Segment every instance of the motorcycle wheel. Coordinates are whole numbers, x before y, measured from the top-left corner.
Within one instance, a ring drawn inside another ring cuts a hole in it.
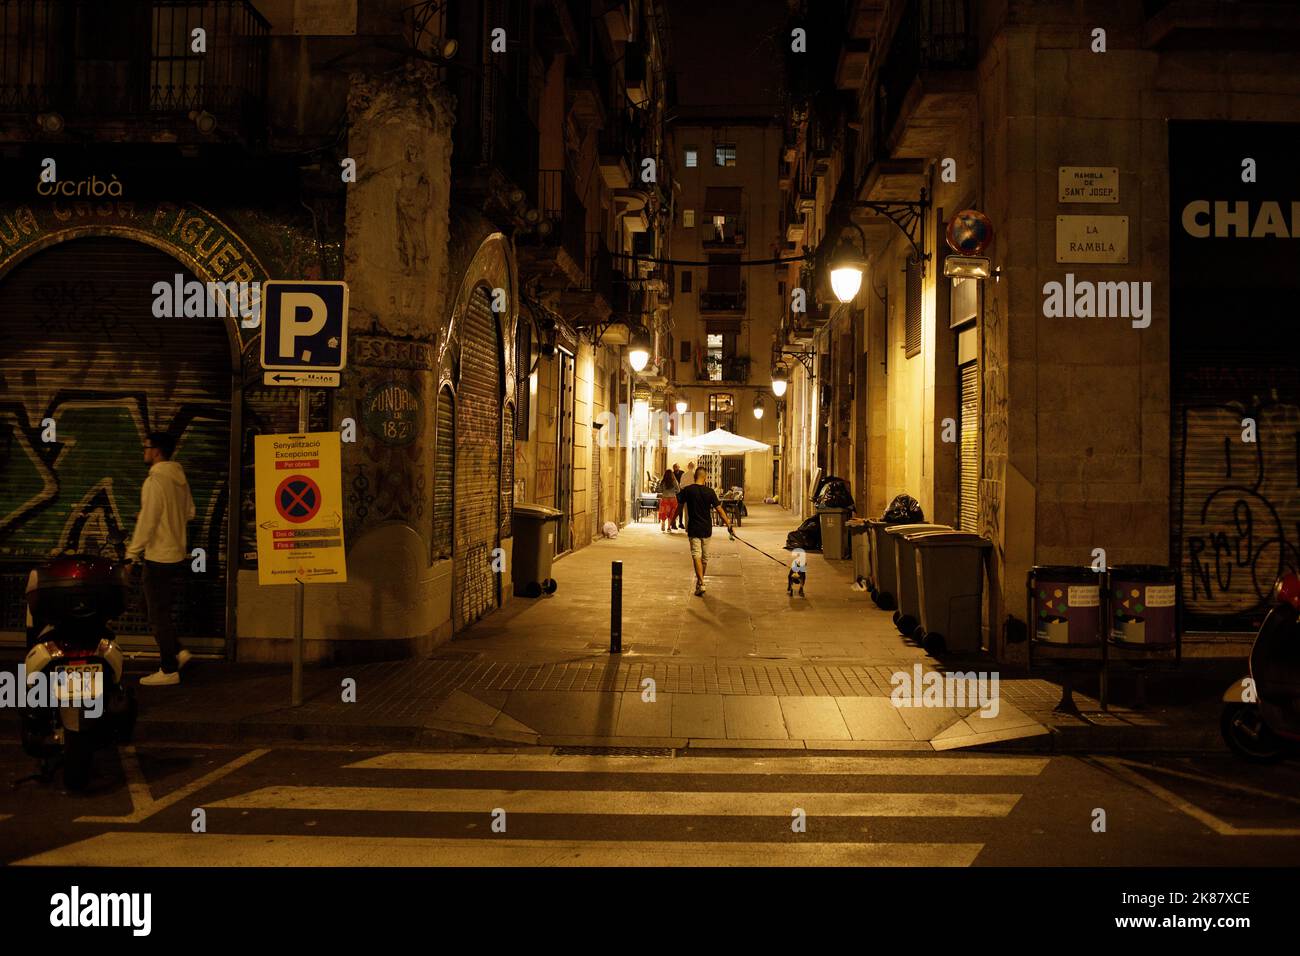
[[[71,791],[81,791],[88,788],[93,754],[93,747],[85,732],[66,731],[64,740],[63,769],[64,786]]]
[[[1243,703],[1231,703],[1223,708],[1220,727],[1222,736],[1229,749],[1236,755],[1252,763],[1272,763],[1281,758],[1285,749],[1285,744],[1263,721],[1258,705]]]

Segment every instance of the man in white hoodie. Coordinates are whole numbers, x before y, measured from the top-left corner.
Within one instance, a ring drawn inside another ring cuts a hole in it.
[[[144,562],[143,583],[148,612],[160,651],[161,667],[158,672],[140,679],[142,685],[171,685],[180,683],[179,671],[192,655],[180,647],[172,615],[174,595],[183,589],[182,579],[188,558],[186,525],[196,514],[187,478],[180,464],[171,460],[176,444],[175,436],[164,432],[149,432],[144,445],[144,461],[150,468],[141,490],[141,507],[133,537],[127,551],[128,560],[134,565]]]

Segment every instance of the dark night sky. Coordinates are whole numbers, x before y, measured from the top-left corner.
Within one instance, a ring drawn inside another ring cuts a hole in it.
[[[666,0],[671,36],[672,69],[677,75],[677,100],[683,113],[710,107],[721,113],[772,114],[779,104],[782,83],[783,33],[787,15],[784,0]]]

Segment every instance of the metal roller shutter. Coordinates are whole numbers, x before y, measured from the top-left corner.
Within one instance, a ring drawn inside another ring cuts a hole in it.
[[[492,550],[498,546],[500,494],[499,467],[501,448],[500,350],[495,318],[486,291],[480,287],[470,297],[460,340],[460,377],[457,394],[454,538],[455,542],[454,626],[459,631],[495,608],[498,604],[496,577],[492,569]]]
[[[1219,335],[1206,337],[1195,345],[1182,344],[1176,353],[1175,388],[1171,425],[1173,433],[1172,552],[1181,574],[1184,626],[1189,631],[1254,632],[1262,621],[1274,581],[1286,569],[1296,569],[1300,562],[1297,528],[1300,523],[1300,376],[1284,355],[1240,345],[1235,349]],[[1254,442],[1245,440],[1247,418],[1254,422]]]
[[[978,407],[980,384],[977,362],[971,362],[959,369],[959,456],[959,526],[962,531],[976,531],[978,522],[978,493],[980,469],[979,450],[980,429]]]
[[[449,386],[440,390],[437,405],[435,452],[433,518],[433,558],[438,559],[451,558],[453,550],[455,451],[455,399]]]
[[[499,535],[502,540],[512,537],[512,517],[514,498],[514,474],[515,454],[514,450],[515,430],[514,411],[511,403],[503,407],[501,433],[502,439],[501,444],[500,509],[499,516],[500,522]]]
[[[180,632],[197,649],[220,649],[226,626],[227,519],[229,496],[232,374],[230,346],[225,318],[154,318],[152,284],[189,274],[179,262],[152,247],[116,238],[83,238],[56,245],[19,265],[0,284],[0,442],[0,569],[3,573],[3,630],[23,627],[22,592],[28,570],[51,553],[68,550],[124,556],[140,505],[140,489],[147,472],[140,449],[145,431],[171,431],[180,437],[175,459],[185,467],[198,515],[188,528],[188,547],[206,550],[206,571],[186,574],[183,599],[177,602]],[[116,628],[120,636],[145,635],[150,632],[138,592]],[[51,446],[41,442],[41,419],[55,419],[58,441]]]

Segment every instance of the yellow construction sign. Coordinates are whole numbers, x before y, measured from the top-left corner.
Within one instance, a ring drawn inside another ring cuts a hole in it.
[[[347,581],[342,516],[340,435],[336,432],[255,436],[255,488],[259,584],[266,585]]]

